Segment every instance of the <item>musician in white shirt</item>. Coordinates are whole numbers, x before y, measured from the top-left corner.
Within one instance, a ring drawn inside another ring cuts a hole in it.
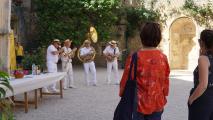
[[[120,54],[119,49],[117,46],[117,42],[113,40],[111,41],[110,41],[108,46],[104,49],[103,53],[106,59],[107,63],[107,83],[109,84],[111,83],[111,79],[112,69],[113,71],[113,72],[115,76],[112,78],[115,78],[115,84],[118,85],[119,85],[119,80],[118,65],[118,58]]]
[[[73,50],[70,48],[71,46],[72,41],[71,41],[68,39],[64,41],[64,47],[62,47],[62,51],[63,51],[61,55],[62,65],[62,71],[67,73],[67,74],[63,81],[63,87],[64,89],[71,88],[75,88],[74,83],[73,74],[72,59],[74,56],[76,49],[75,47]]]
[[[85,74],[85,79],[87,83],[88,87],[90,85],[95,86],[97,85],[96,74],[96,70],[94,60],[95,49],[91,46],[90,47],[91,42],[89,40],[85,40],[84,43],[83,48],[80,49],[80,56],[83,60],[84,64],[83,62]],[[91,73],[92,78],[89,78],[89,77]]]
[[[49,45],[49,47],[47,49],[47,54],[46,58],[47,62],[47,69],[49,73],[56,73],[57,71],[57,65],[59,57],[59,53],[62,52],[57,49],[60,47],[60,41],[58,39],[54,39],[51,45]],[[50,84],[49,88],[51,92],[56,92],[60,91],[56,89],[56,83],[55,83],[51,85]],[[48,87],[45,87],[43,88],[44,92],[48,93],[49,92]]]

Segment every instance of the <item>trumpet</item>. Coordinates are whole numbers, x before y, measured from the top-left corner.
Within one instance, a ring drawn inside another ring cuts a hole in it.
[[[67,53],[63,50],[62,55],[64,56],[68,56],[69,58],[73,58],[74,57],[77,50],[77,48],[73,48],[75,49],[72,49],[72,51]]]

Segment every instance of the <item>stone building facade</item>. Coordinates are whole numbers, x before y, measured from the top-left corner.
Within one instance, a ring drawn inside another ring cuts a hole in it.
[[[1,0],[0,9],[0,70],[8,71],[9,69],[9,42],[10,26],[10,17],[11,13],[10,15],[11,9],[11,2],[7,0]]]
[[[33,10],[33,0],[12,0],[12,4],[11,19],[11,29],[13,29],[16,39],[20,42],[26,47],[31,46],[29,45],[33,44],[33,40],[35,39],[35,31],[36,33],[35,26],[35,21],[36,19],[35,14]]]
[[[191,71],[196,67],[199,55],[199,45],[198,41],[200,34],[200,33],[205,27],[198,25],[198,24],[193,18],[189,17],[183,13],[181,13],[181,12],[177,14],[172,12],[172,11],[176,11],[181,10],[185,2],[185,0],[168,0],[170,1],[162,0],[158,0],[156,4],[155,5],[156,9],[163,6],[165,8],[161,11],[166,14],[170,14],[171,15],[166,19],[165,24],[162,28],[163,33],[163,38],[161,43],[159,47],[167,56],[170,64],[170,68],[173,70],[187,70]],[[129,38],[129,48],[134,51],[141,47],[140,41],[139,34],[133,38]],[[132,0],[124,0],[127,4],[135,6],[140,5],[139,2]],[[198,0],[194,0],[195,3],[199,5],[206,4],[209,2],[213,2],[213,1],[205,0],[200,1]],[[145,6],[149,7],[150,6],[150,2],[144,2]]]

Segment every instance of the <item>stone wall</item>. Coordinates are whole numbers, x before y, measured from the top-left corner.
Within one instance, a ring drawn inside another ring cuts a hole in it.
[[[9,40],[10,24],[10,19],[11,5],[11,1],[9,0],[1,0],[0,9],[0,70],[4,70],[9,72]]]
[[[10,31],[10,16],[11,14],[10,15],[11,10],[11,6],[9,5],[11,5],[11,1],[9,0],[1,0],[0,9],[0,34],[8,34]]]
[[[19,5],[16,5],[14,2],[12,5],[12,17],[11,26],[14,31],[14,33],[17,39],[17,41],[21,42],[24,46],[25,48],[31,46],[33,43],[35,39],[36,32],[35,27],[35,15],[33,11],[32,0],[23,0],[23,3]]]
[[[7,34],[3,34],[5,35],[0,34],[0,70],[8,71],[9,69],[9,46],[8,48],[9,44],[9,35]]]

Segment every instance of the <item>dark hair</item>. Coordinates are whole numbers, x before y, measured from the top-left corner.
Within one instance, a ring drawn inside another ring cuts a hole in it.
[[[208,49],[212,49],[213,47],[213,30],[210,30],[206,29],[202,31],[200,36],[200,40],[204,43],[204,46]]]
[[[142,26],[142,27],[140,35],[141,41],[144,46],[151,47],[157,47],[159,44],[162,38],[160,25],[157,23],[152,22],[148,22],[146,23]]]

